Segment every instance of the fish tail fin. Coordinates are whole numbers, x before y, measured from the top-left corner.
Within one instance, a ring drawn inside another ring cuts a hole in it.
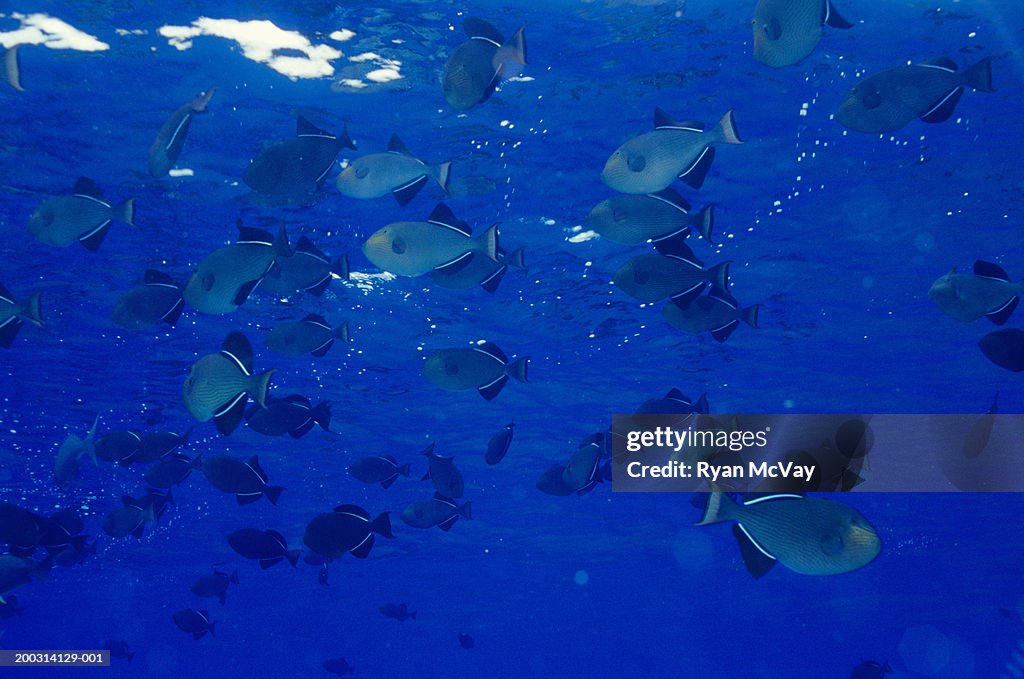
[[[47,579],[54,563],[55,558],[55,554],[48,554],[44,559],[38,562],[32,567],[31,576],[37,579],[43,580]]]
[[[712,266],[706,272],[707,279],[712,285],[718,289],[725,290],[729,290],[729,269],[732,263],[731,259]]]
[[[289,244],[284,221],[282,219],[278,233],[273,243],[275,254],[282,257],[288,257],[293,253]]]
[[[716,484],[712,483],[704,513],[702,520],[694,525],[707,525],[724,521],[735,518],[736,503],[727,495],[722,492]]]
[[[447,194],[449,191],[449,184],[451,173],[451,161],[446,161],[435,166],[430,166],[429,170],[432,176]]]
[[[700,234],[708,243],[715,244],[712,238],[712,234],[714,226],[714,212],[715,204],[709,204],[696,213],[688,216],[688,225],[693,229],[697,230]]]
[[[743,144],[743,140],[739,137],[734,120],[733,110],[731,108],[723,115],[718,124],[718,131],[722,140],[726,143],[731,144]]]
[[[347,343],[351,342],[351,340],[348,321],[346,321],[335,327],[332,333],[333,337]]]
[[[505,262],[514,267],[524,270],[526,269],[524,248],[520,247],[514,250],[505,257]]]
[[[499,242],[498,223],[494,223],[478,238],[479,246],[491,260],[497,261],[499,246]]]
[[[271,503],[276,506],[281,494],[286,489],[281,486],[265,486],[263,490],[264,494]]]
[[[313,409],[311,414],[314,421],[325,431],[330,431],[331,415],[331,411],[330,402],[325,401],[320,403]]]
[[[208,105],[213,96],[216,91],[216,86],[212,86],[195,98],[191,104],[192,110],[197,113],[201,113],[205,112]]]
[[[521,382],[528,382],[528,376],[527,374],[530,357],[526,356],[518,359],[508,366],[507,372]]]
[[[43,321],[41,315],[41,293],[34,293],[25,305],[24,318],[38,327],[43,327]]]
[[[411,473],[411,463],[407,463],[397,468],[397,473],[405,477],[410,477]]]
[[[467,501],[458,508],[458,513],[468,520],[472,519],[471,501]]]
[[[353,150],[357,150],[357,145],[349,135],[346,124],[343,128],[342,133],[338,139],[340,144],[342,148],[348,148]]]
[[[112,207],[112,217],[133,227],[137,226],[133,223],[135,208],[134,204],[135,198],[129,198]]]
[[[740,311],[740,318],[754,328],[759,328],[758,319],[760,307],[762,305],[757,304],[746,307]]]
[[[389,516],[389,512],[383,512],[374,519],[371,525],[371,530],[376,533],[388,538],[392,538],[394,537]]]
[[[233,571],[229,577],[228,580],[230,583],[237,584],[239,583],[238,574],[237,570],[233,570]]]
[[[24,91],[20,79],[20,70],[18,58],[18,50],[21,45],[16,43],[4,52],[3,59],[4,80],[13,88],[20,91]]]
[[[253,395],[257,402],[261,407],[265,407],[266,403],[266,398],[271,378],[277,369],[272,369],[251,377],[251,390]]]
[[[336,275],[342,280],[346,282],[350,280],[350,268],[347,255],[343,254],[334,261],[331,266],[331,272]]]
[[[525,36],[525,27],[519,27],[508,41],[500,48],[495,56],[496,63],[510,61],[520,65],[527,65],[527,48]]]
[[[964,73],[964,80],[968,86],[978,91],[987,92],[993,92],[991,63],[993,57],[986,57],[970,67]]]
[[[297,549],[293,549],[286,552],[286,558],[293,568],[297,567],[298,560],[301,554],[301,550]]]

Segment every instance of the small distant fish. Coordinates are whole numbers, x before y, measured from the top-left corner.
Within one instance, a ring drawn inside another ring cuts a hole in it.
[[[850,679],[884,679],[885,675],[892,673],[893,670],[888,661],[881,663],[872,660],[862,661],[851,672]]]
[[[740,504],[713,486],[703,518],[697,525],[706,525],[731,520],[738,522],[733,532],[740,545],[742,555],[748,570],[755,578],[760,577],[778,561],[794,572],[809,575],[832,575],[853,571],[870,563],[881,551],[881,542],[874,528],[856,509],[828,498],[806,498],[802,496],[785,494],[764,496]]]
[[[478,18],[468,17],[463,21],[464,32],[470,37],[469,41],[459,46],[445,64],[442,87],[446,101],[456,110],[465,110],[485,101],[492,95],[508,68],[508,64],[527,65],[527,54],[524,27],[519,27],[507,42],[499,31],[491,24]]]
[[[343,322],[334,328],[319,314],[310,314],[300,320],[282,323],[271,330],[266,339],[267,347],[276,353],[288,356],[299,356],[309,353],[316,357],[323,357],[333,345],[337,338],[347,343],[350,339],[348,322]]]
[[[211,574],[205,575],[198,578],[191,588],[191,591],[199,597],[210,598],[217,598],[222,605],[225,603],[227,590],[230,584],[238,584],[239,580],[237,570],[233,571],[229,574],[216,570]]]
[[[698,400],[694,402],[677,388],[671,388],[663,398],[650,399],[641,404],[634,413],[639,414],[679,414],[686,415],[694,413],[705,414],[709,413],[709,407],[706,394],[702,394]]]
[[[259,289],[265,293],[282,297],[301,292],[307,292],[316,297],[321,296],[335,277],[348,282],[350,275],[348,259],[346,255],[342,255],[332,262],[305,236],[301,235],[290,256],[278,256],[274,264],[261,280]]]
[[[495,293],[510,265],[520,269],[525,269],[524,252],[523,248],[518,248],[506,255],[500,246],[496,253],[497,259],[493,259],[482,251],[476,250],[470,251],[464,259],[459,261],[457,266],[437,268],[431,271],[432,280],[440,286],[449,289],[461,290],[478,286],[490,293]]]
[[[712,235],[714,224],[714,205],[708,205],[693,213],[689,204],[671,187],[652,194],[620,194],[601,202],[591,210],[587,218],[588,227],[603,237],[615,242],[633,245],[651,241],[656,248],[661,244],[675,239],[688,237],[691,231],[696,232],[713,245]]]
[[[245,302],[249,295],[273,265],[277,256],[287,257],[291,252],[283,222],[276,238],[262,230],[238,225],[239,237],[236,243],[216,250],[204,259],[186,283],[183,293],[186,302],[200,312],[210,314],[222,314],[232,312]]]
[[[726,341],[742,320],[752,327],[758,328],[758,317],[760,306],[756,304],[740,309],[737,302],[728,292],[715,288],[706,295],[700,296],[693,300],[686,309],[674,304],[666,304],[663,309],[663,318],[671,325],[679,329],[695,334],[710,331],[714,339],[720,342]]]
[[[0,601],[3,601],[5,596],[19,587],[29,583],[34,579],[47,579],[55,558],[51,554],[41,561],[30,558],[15,556],[11,554],[5,554],[0,557]]]
[[[144,476],[144,480],[150,487],[161,489],[179,485],[189,477],[195,463],[187,456],[182,454],[175,454],[167,459],[160,461],[148,470]]]
[[[259,405],[265,405],[269,382],[275,370],[270,370],[255,376],[252,371],[253,356],[251,346],[245,336],[238,332],[233,332],[225,339],[220,353],[207,355],[193,365],[189,376],[183,384],[183,398],[187,409],[196,420],[204,422],[213,418],[220,432],[227,435],[234,431],[244,415],[247,394],[252,394]]]
[[[9,348],[17,335],[24,321],[28,321],[37,327],[43,327],[43,322],[41,317],[40,302],[41,298],[40,293],[35,293],[25,302],[19,302],[8,292],[6,288],[0,285],[0,347]]]
[[[513,437],[514,422],[510,422],[492,436],[488,443],[485,455],[485,460],[488,465],[496,465],[502,461],[509,450]]]
[[[228,543],[236,553],[246,558],[259,561],[261,569],[267,569],[286,559],[295,568],[302,550],[289,550],[287,542],[279,531],[248,528],[235,531],[227,536]]]
[[[59,487],[68,487],[77,477],[81,458],[86,455],[90,457],[94,464],[98,464],[96,456],[94,439],[96,430],[100,417],[97,415],[85,439],[81,439],[72,434],[68,435],[60,446],[56,456],[54,468],[54,476],[56,483]]]
[[[416,619],[416,611],[409,611],[407,604],[403,602],[399,604],[389,603],[380,606],[379,610],[384,616],[402,622],[412,619]]]
[[[446,161],[437,165],[429,165],[411,154],[397,134],[393,134],[388,144],[388,152],[371,154],[353,159],[336,179],[336,186],[342,194],[352,198],[371,199],[391,193],[400,205],[406,205],[432,177],[447,194],[451,163]]]
[[[15,595],[11,595],[4,598],[4,601],[0,602],[0,618],[5,620],[22,616],[25,609],[19,605],[17,597]]]
[[[190,429],[183,434],[168,431],[146,432],[140,436],[139,449],[132,462],[143,464],[148,464],[164,459],[169,459],[176,450],[187,443],[192,430]]]
[[[683,242],[678,242],[661,254],[647,254],[634,257],[618,268],[613,276],[614,285],[637,300],[650,303],[669,298],[677,305],[685,309],[708,285],[726,291],[729,287],[729,268],[732,261],[724,261],[705,270],[702,263]]]
[[[173,620],[177,627],[183,631],[192,635],[194,640],[198,640],[205,636],[208,631],[211,636],[214,636],[214,628],[216,623],[210,620],[208,611],[188,608],[177,611],[173,615]]]
[[[1016,328],[1009,328],[995,331],[987,334],[979,341],[979,346],[986,357],[995,364],[1014,373],[1024,371],[1024,330]]]
[[[1004,325],[1019,303],[1019,296],[1024,287],[1019,283],[1011,283],[1008,275],[1001,267],[994,263],[978,260],[975,264],[971,275],[957,273],[955,265],[949,273],[935,280],[929,291],[929,298],[948,315],[962,323],[969,323],[983,316],[998,325]]]
[[[201,470],[213,486],[223,492],[234,494],[239,505],[246,505],[257,501],[264,495],[272,504],[276,504],[284,488],[280,486],[270,486],[268,476],[259,465],[258,456],[254,456],[244,461],[226,456],[198,458],[192,463],[194,467]]]
[[[701,188],[715,154],[714,143],[741,144],[733,119],[733,111],[727,111],[713,130],[705,131],[703,123],[693,121],[677,122],[660,108],[655,108],[655,130],[632,138],[617,149],[606,162],[601,178],[611,189],[628,194],[653,194],[668,188],[676,178],[696,189]]]
[[[434,451],[435,446],[432,442],[422,453],[428,460],[428,471],[422,480],[431,480],[436,490],[443,495],[453,498],[458,498],[462,496],[464,491],[464,478],[454,463],[454,458],[437,455]]]
[[[282,436],[287,434],[294,438],[301,438],[312,429],[315,424],[325,431],[330,431],[331,414],[330,403],[325,401],[313,406],[308,398],[294,394],[282,399],[268,398],[265,407],[255,405],[246,412],[245,418],[250,429],[267,436]]]
[[[850,29],[853,25],[838,14],[830,0],[759,0],[752,23],[755,59],[771,67],[781,67],[795,64],[811,54],[821,38],[823,25],[828,25],[835,28]]]
[[[389,488],[399,476],[410,477],[410,464],[399,465],[393,456],[389,455],[362,458],[351,464],[348,469],[350,475],[357,480],[367,484],[374,484],[378,483],[385,489]]]
[[[354,667],[349,664],[345,658],[336,658],[323,661],[322,665],[324,669],[330,673],[340,677],[350,674],[354,674]]]
[[[108,433],[96,441],[95,450],[97,457],[106,461],[127,465],[131,464],[141,448],[141,438],[138,433],[131,431],[114,431]]]
[[[388,512],[383,512],[372,521],[367,510],[355,505],[340,505],[331,512],[318,515],[308,524],[303,537],[304,544],[317,555],[326,561],[340,558],[348,552],[361,559],[368,556],[374,544],[374,533],[389,538],[394,538]]]
[[[122,295],[114,309],[112,316],[113,322],[128,329],[146,329],[164,322],[174,327],[184,307],[183,291],[181,286],[173,281],[167,274],[152,269],[145,272],[143,284]]]
[[[161,128],[149,151],[149,172],[152,177],[162,177],[166,175],[176,162],[183,148],[188,129],[195,114],[204,113],[216,90],[215,86],[210,88],[178,109],[171,115]]]
[[[956,63],[947,57],[939,57],[920,64],[902,66],[867,77],[854,87],[836,115],[838,122],[849,129],[870,133],[883,133],[897,130],[916,119],[929,123],[939,123],[948,119],[953,113],[965,86],[983,92],[992,92],[991,57],[983,59],[963,72],[958,72]]]
[[[475,642],[472,636],[468,634],[464,633],[458,633],[458,640],[461,647],[468,650],[475,647]]]
[[[62,247],[78,241],[89,250],[94,252],[98,250],[114,219],[134,227],[134,199],[130,198],[114,206],[104,200],[102,192],[96,183],[88,178],[82,177],[77,180],[70,196],[60,196],[44,200],[31,216],[28,225],[29,232],[41,243]]]
[[[130,661],[135,655],[131,650],[127,642],[123,640],[107,640],[104,645],[104,649],[109,650],[111,658],[121,659]]]
[[[2,55],[3,63],[3,81],[15,89],[21,91],[25,91],[21,83],[20,69],[18,51],[22,44],[15,44],[5,50]]]
[[[398,222],[387,225],[370,236],[363,245],[363,253],[376,267],[395,275],[416,277],[437,269],[457,271],[467,264],[467,259],[472,252],[478,251],[493,261],[497,261],[498,241],[497,223],[493,225],[478,237],[473,237],[469,226],[457,218],[445,204],[439,203],[425,222]]]
[[[404,509],[401,515],[402,521],[408,525],[415,528],[427,529],[436,526],[447,532],[460,516],[472,520],[472,509],[469,501],[459,505],[451,498],[445,496],[439,492],[435,492],[434,497],[426,501],[416,502],[409,505]]]
[[[423,365],[422,372],[434,384],[446,390],[457,391],[476,389],[485,400],[492,400],[499,394],[511,375],[521,382],[526,382],[529,357],[522,357],[510,363],[503,351],[493,343],[486,342],[472,348],[443,349],[427,358]]]
[[[333,168],[338,154],[344,148],[355,149],[357,145],[349,138],[346,127],[339,137],[316,127],[302,116],[297,116],[296,138],[274,144],[262,150],[251,163],[243,179],[248,186],[260,193],[275,195],[298,195],[315,193],[328,172]]]

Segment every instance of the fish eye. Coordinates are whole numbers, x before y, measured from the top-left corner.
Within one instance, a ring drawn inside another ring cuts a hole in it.
[[[391,249],[394,254],[400,255],[405,253],[406,249],[406,245],[403,238],[397,238],[392,241],[391,245]]]
[[[872,89],[864,93],[862,97],[862,103],[866,109],[875,109],[881,105],[881,94],[876,90]]]
[[[359,167],[355,173],[357,178],[362,179],[366,177],[369,173],[369,168],[365,167]]]
[[[629,156],[627,159],[627,165],[630,170],[634,172],[642,172],[646,165],[646,158],[642,155],[635,156]]]

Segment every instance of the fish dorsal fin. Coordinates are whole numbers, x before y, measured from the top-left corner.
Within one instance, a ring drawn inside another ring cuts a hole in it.
[[[741,524],[734,524],[733,533],[739,545],[744,563],[749,573],[755,578],[759,578],[769,571],[775,564],[776,558],[757,543]]]
[[[251,345],[245,336],[240,331],[235,331],[229,334],[222,345],[221,353],[233,360],[246,375],[252,374],[253,357],[253,353]]]
[[[681,239],[669,239],[659,244],[658,251],[662,256],[668,257],[688,263],[698,268],[702,268],[702,262],[696,257],[691,248]]]
[[[285,402],[295,404],[301,405],[311,409],[311,401],[306,397],[301,395],[295,394],[287,396],[284,400]]]
[[[393,133],[388,143],[387,149],[389,152],[411,157],[412,155],[397,134],[398,133]]]
[[[134,498],[130,496],[122,496],[121,500],[124,506],[130,507],[141,510],[142,508],[140,502]]]
[[[467,36],[486,40],[493,43],[497,46],[501,46],[505,41],[503,36],[493,25],[486,21],[475,17],[467,17],[463,22],[463,29]]]
[[[647,194],[650,197],[668,204],[684,213],[689,213],[691,206],[680,194],[671,187],[669,187],[657,193]]]
[[[488,355],[497,360],[503,364],[509,363],[507,357],[504,353],[497,345],[486,340],[484,343],[477,346],[475,350]]]
[[[435,501],[445,504],[453,508],[456,508],[456,503],[450,498],[444,495],[436,491],[432,499]]]
[[[426,221],[434,224],[460,232],[468,237],[472,235],[471,231],[466,223],[456,218],[454,214],[446,204],[442,203],[438,203]]]
[[[351,515],[369,522],[370,518],[369,513],[364,509],[356,505],[345,504],[334,507],[333,513]]]
[[[673,119],[661,108],[657,107],[654,113],[654,125],[655,129],[673,129],[686,130],[699,133],[704,131],[704,123],[697,121],[677,121]]]
[[[265,485],[268,481],[268,478],[266,474],[259,465],[258,456],[253,456],[245,463],[260,479]]]
[[[331,331],[331,328],[327,321],[321,316],[317,314],[310,314],[303,318],[301,322],[316,325]]]
[[[941,56],[925,61],[920,65],[927,67],[935,68],[947,71],[952,73],[958,71],[958,65],[951,59],[945,56]]]
[[[273,529],[269,529],[264,532],[281,546],[283,551],[287,549],[287,542],[285,538],[281,533]]]
[[[147,269],[145,272],[143,281],[145,285],[166,286],[178,288],[177,287],[169,275],[159,271],[151,269]]]
[[[750,506],[766,502],[785,499],[795,499],[799,500],[804,499],[804,496],[793,493],[772,493],[748,499],[743,502],[743,506]]]
[[[102,191],[96,183],[89,178],[83,176],[76,181],[73,188],[73,193],[77,195],[101,201],[105,200],[104,199]]]
[[[317,248],[314,243],[304,236],[301,236],[296,244],[294,251],[297,255],[299,253],[316,258],[325,264],[329,264],[329,261],[326,255]]]
[[[671,388],[664,398],[668,400],[673,400],[682,402],[688,405],[692,405],[692,401],[687,397],[677,388]]]
[[[324,130],[318,128],[307,120],[304,116],[298,115],[296,123],[296,132],[297,136],[319,136],[335,138],[335,136]]]
[[[1003,268],[996,264],[982,260],[978,260],[974,263],[973,272],[975,276],[987,278],[1006,282],[1010,282],[1010,278]]]
[[[254,244],[270,246],[274,244],[274,237],[268,232],[261,229],[250,227],[246,227],[239,224],[238,227],[239,235],[236,244]]]

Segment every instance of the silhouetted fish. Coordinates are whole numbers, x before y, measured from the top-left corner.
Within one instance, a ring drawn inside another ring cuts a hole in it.
[[[102,525],[104,532],[113,537],[118,538],[125,537],[130,534],[137,538],[141,538],[144,532],[146,523],[157,520],[162,513],[167,503],[174,501],[169,493],[165,494],[151,492],[146,494],[143,498],[137,499],[127,496],[122,497],[122,506],[111,511],[105,518]]]
[[[659,251],[662,244],[678,238],[686,238],[691,231],[695,231],[711,244],[714,225],[714,205],[709,205],[696,212],[692,212],[689,203],[670,187],[657,193],[649,194],[623,194],[614,196],[600,203],[592,209],[587,218],[588,227],[603,237],[616,242],[627,244],[638,244],[650,241]]]
[[[447,532],[457,520],[460,515],[467,519],[472,519],[471,501],[459,505],[452,499],[436,491],[434,496],[430,500],[413,503],[407,506],[401,514],[402,521],[411,527],[425,529],[436,526]]]
[[[271,330],[266,341],[268,348],[277,353],[288,356],[300,356],[307,353],[317,357],[323,357],[333,345],[336,338],[346,342],[350,341],[348,322],[343,322],[333,329],[323,317],[317,314],[310,314],[300,320],[282,323]]]
[[[165,431],[153,432],[146,432],[140,437],[139,450],[136,454],[133,461],[142,464],[149,464],[162,459],[167,459],[180,447],[187,443],[192,431],[190,428],[188,431],[180,435],[174,432]]]
[[[472,636],[468,634],[464,633],[458,633],[458,637],[457,637],[461,647],[468,650],[475,647],[475,642]]]
[[[599,483],[611,479],[610,463],[606,463],[603,467],[600,463],[604,456],[605,449],[595,442],[585,445],[581,445],[566,464],[562,473],[562,480],[565,488],[569,488],[578,495],[583,495],[589,492]]]
[[[190,474],[193,468],[193,461],[188,457],[182,454],[176,454],[157,463],[146,472],[143,480],[150,486],[156,488],[167,488],[181,484]]]
[[[131,431],[114,431],[108,433],[95,442],[95,452],[97,457],[106,461],[127,465],[133,463],[136,455],[141,450],[141,438],[138,433]]]
[[[547,494],[555,496],[567,496],[573,494],[577,489],[566,483],[564,479],[565,466],[560,464],[556,464],[551,466],[544,472],[540,476],[535,484],[538,490]]]
[[[123,640],[107,640],[104,645],[104,649],[109,650],[111,658],[121,659],[130,661],[135,655],[131,650],[127,642]]]
[[[249,428],[259,433],[269,436],[282,436],[287,434],[295,438],[300,438],[310,431],[316,423],[325,431],[330,431],[331,414],[330,403],[325,401],[318,403],[314,408],[308,398],[294,394],[282,399],[268,398],[265,407],[254,406],[248,410],[245,416]]]
[[[871,660],[866,661],[861,661],[851,672],[850,679],[884,679],[885,675],[892,673],[892,669],[888,661],[881,663]]]
[[[38,327],[43,327],[40,308],[40,293],[35,293],[25,302],[17,302],[7,289],[0,285],[0,347],[9,348],[17,335],[24,321],[28,321]]]
[[[1024,330],[1016,328],[1009,328],[995,331],[987,334],[979,341],[979,346],[986,357],[998,366],[1014,372],[1024,371]]]
[[[389,516],[389,512],[383,512],[371,521],[369,513],[357,505],[340,505],[331,512],[318,515],[308,524],[303,539],[307,547],[325,560],[339,559],[347,552],[358,558],[367,558],[374,544],[374,533],[393,538]]]
[[[403,602],[399,604],[387,603],[379,607],[380,612],[386,617],[403,622],[412,619],[416,619],[416,611],[409,611],[407,604]]]
[[[243,303],[273,265],[276,257],[281,256],[285,257],[291,254],[283,222],[276,238],[262,230],[243,226],[238,223],[239,237],[237,243],[216,250],[206,257],[189,279],[183,291],[185,301],[200,312],[211,314],[222,314],[234,311]]]
[[[302,235],[296,244],[290,256],[278,256],[274,264],[261,280],[260,291],[273,295],[285,296],[304,291],[318,297],[325,291],[334,277],[348,282],[350,276],[348,259],[344,254],[332,262],[306,237]]]
[[[211,636],[214,636],[214,632],[215,622],[210,620],[208,611],[187,608],[178,611],[173,614],[173,621],[181,630],[192,635],[194,640],[198,640],[205,636],[208,631]]]
[[[379,483],[385,489],[389,488],[400,475],[410,477],[410,463],[399,466],[394,457],[390,455],[379,456],[363,458],[351,464],[348,469],[350,476],[364,483],[371,484]]]
[[[715,288],[707,295],[697,297],[684,309],[675,304],[666,304],[663,309],[663,316],[668,323],[681,330],[698,334],[709,330],[716,341],[725,342],[742,320],[752,327],[757,328],[760,305],[756,305],[740,308],[735,299],[728,292]]]
[[[526,382],[529,357],[521,357],[510,364],[504,352],[493,343],[485,342],[473,348],[444,349],[428,357],[422,368],[423,374],[436,385],[449,391],[458,391],[476,389],[485,400],[492,400],[499,394],[511,375],[521,382]]]
[[[59,448],[56,457],[54,467],[54,476],[57,486],[64,487],[70,485],[76,478],[78,474],[80,459],[87,454],[92,460],[94,464],[98,464],[96,457],[94,439],[95,433],[100,417],[97,415],[85,439],[81,439],[70,433]]]
[[[208,598],[217,598],[222,605],[226,602],[226,592],[230,584],[238,584],[238,579],[237,570],[233,571],[229,574],[216,570],[211,574],[205,575],[198,578],[191,588],[191,591],[198,596]]]
[[[465,110],[483,102],[491,96],[508,68],[507,63],[522,65],[527,63],[524,27],[518,28],[507,42],[496,28],[484,20],[470,17],[463,20],[463,30],[471,39],[459,46],[446,63],[442,84],[445,99],[454,109]]]
[[[256,501],[264,495],[272,504],[276,504],[284,487],[268,485],[268,477],[259,464],[257,455],[245,461],[225,456],[212,457],[198,458],[193,463],[195,468],[200,469],[215,488],[224,492],[234,494],[239,505],[246,505]]]
[[[525,270],[524,253],[523,248],[517,248],[506,256],[500,246],[497,250],[497,259],[493,259],[484,252],[479,250],[470,251],[464,259],[460,260],[456,266],[437,268],[431,271],[432,279],[441,287],[460,290],[478,286],[491,294],[496,291],[510,265]]]
[[[820,40],[823,26],[828,25],[835,28],[849,29],[853,26],[836,12],[831,0],[759,0],[752,21],[755,59],[769,66],[780,67],[796,64],[812,52]]]
[[[998,325],[1004,325],[1019,303],[1019,294],[1024,287],[1019,283],[1011,283],[1008,274],[996,264],[979,260],[974,263],[973,275],[958,274],[955,265],[949,273],[935,281],[929,291],[929,298],[948,315],[963,323],[969,323],[983,316]]]
[[[130,198],[114,206],[104,200],[102,192],[92,179],[82,177],[77,180],[71,196],[60,196],[44,200],[29,219],[28,231],[41,243],[57,246],[66,246],[78,240],[85,247],[92,251],[98,250],[114,219],[133,226],[134,199]]]
[[[677,178],[697,190],[701,187],[714,159],[714,143],[742,144],[736,131],[732,111],[727,111],[713,130],[705,131],[703,123],[692,121],[674,121],[661,108],[655,108],[655,130],[632,138],[617,149],[609,158],[600,176],[605,184],[614,190],[629,194],[653,194],[666,189]]]
[[[326,671],[337,676],[345,676],[349,674],[354,674],[354,667],[349,664],[344,658],[336,658],[323,661],[322,665]]]
[[[346,127],[340,137],[329,133],[314,126],[302,116],[297,116],[296,138],[272,145],[262,150],[252,162],[244,176],[244,182],[258,193],[280,195],[293,195],[308,194],[316,192],[324,178],[334,165],[337,155],[342,148],[356,149],[356,144],[349,138]]]
[[[55,558],[51,554],[41,561],[30,558],[16,556],[9,554],[0,555],[0,601],[6,595],[21,586],[29,583],[34,579],[47,579]]]
[[[429,165],[412,155],[397,135],[393,134],[388,145],[388,152],[372,154],[353,159],[336,179],[336,186],[342,194],[350,197],[364,199],[376,198],[391,193],[400,205],[406,205],[426,183],[429,178],[433,178],[443,190],[447,192],[451,162]]]
[[[166,175],[176,162],[182,150],[189,127],[195,114],[204,112],[215,92],[216,87],[210,87],[207,91],[199,95],[195,99],[176,110],[163,125],[149,151],[149,171],[152,177],[161,177]]]
[[[149,328],[161,323],[175,325],[184,307],[183,291],[180,285],[176,284],[168,275],[152,269],[145,272],[143,284],[124,294],[118,301],[112,315],[113,322],[128,329],[138,329]]]
[[[488,443],[485,455],[485,460],[488,465],[495,465],[502,461],[509,449],[513,438],[513,434],[514,422],[510,422],[492,436]]]
[[[275,370],[270,370],[258,375],[252,375],[252,348],[245,336],[238,332],[233,332],[225,339],[220,353],[205,356],[193,365],[189,376],[183,384],[183,399],[191,415],[201,423],[213,418],[220,432],[227,435],[234,431],[244,414],[247,394],[252,394],[259,405],[265,405],[269,381]]]
[[[16,44],[4,50],[2,58],[3,62],[2,75],[3,81],[15,89],[20,91],[24,91],[21,81],[20,69],[18,51],[22,44]]]
[[[920,64],[902,66],[867,77],[856,85],[838,111],[836,118],[843,126],[853,130],[870,133],[883,133],[897,130],[917,118],[928,123],[938,123],[947,120],[952,115],[965,86],[983,92],[992,92],[991,57],[983,59],[963,72],[958,72],[956,63],[946,57],[940,57]]]
[[[260,566],[263,570],[269,568],[285,559],[295,568],[302,550],[289,550],[286,539],[278,531],[248,528],[236,531],[228,535],[227,539],[231,548],[243,557],[259,561]]]
[[[729,286],[729,268],[731,261],[722,262],[706,269],[683,242],[677,242],[660,254],[650,254],[640,255],[629,260],[616,270],[612,280],[616,286],[635,299],[650,303],[670,298],[675,305],[685,308],[709,285],[725,291]]]
[[[710,411],[706,394],[702,394],[700,398],[695,403],[676,388],[671,388],[663,398],[649,399],[641,404],[634,413],[639,414],[684,414],[699,413],[706,414]]]

